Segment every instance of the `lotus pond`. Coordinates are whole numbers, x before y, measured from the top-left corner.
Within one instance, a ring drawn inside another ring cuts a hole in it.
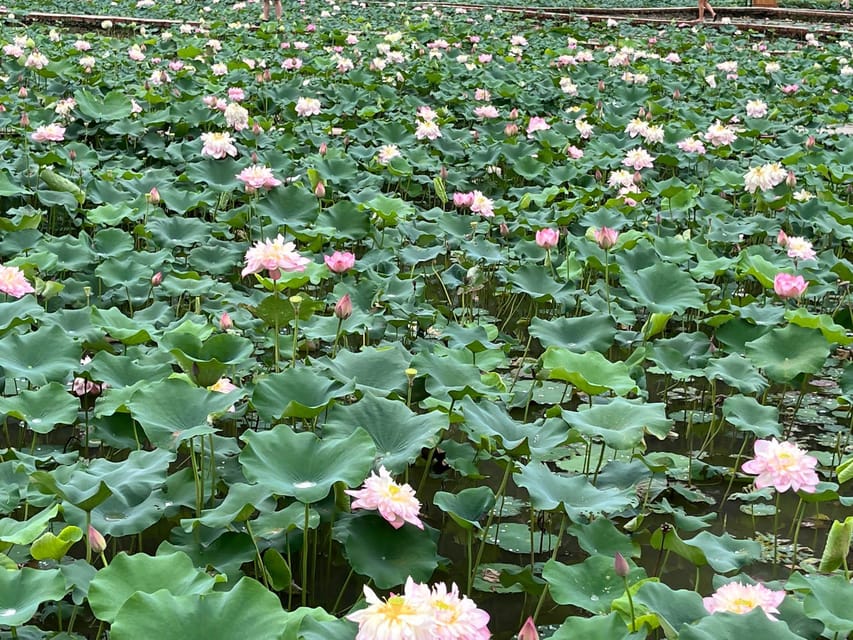
[[[841,639],[853,632],[850,574],[853,378],[850,363],[853,165],[849,98],[853,89],[851,42],[839,39],[771,40],[737,30],[521,21],[508,15],[422,7],[309,3],[285,7],[285,20],[256,27],[259,4],[214,5],[207,23],[163,29],[103,26],[92,31],[6,22],[0,26],[0,205],[0,365],[3,375],[0,487],[0,635],[4,638],[229,638],[327,640],[362,638],[513,638],[531,616],[519,638]],[[196,19],[200,7],[174,3],[169,14]],[[76,10],[107,14],[111,7],[87,3]]]

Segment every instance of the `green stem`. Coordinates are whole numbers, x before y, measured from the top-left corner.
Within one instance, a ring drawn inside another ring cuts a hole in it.
[[[481,539],[477,554],[473,565],[472,578],[478,567],[481,561],[486,543],[486,537],[493,521],[495,513],[494,506],[490,511]],[[496,494],[495,506],[497,505],[503,495],[513,468],[513,464],[512,460],[507,460],[506,470],[502,478],[501,483]]]
[[[351,568],[339,592],[331,611],[334,615],[338,610],[338,608],[346,590],[351,579],[354,574],[354,570]]]
[[[555,561],[566,529],[567,519],[565,512],[561,513],[561,521],[560,528],[551,557],[551,561]],[[537,603],[533,616],[534,621],[537,619],[549,591],[547,582]]]
[[[252,530],[250,520],[246,520],[246,528],[256,552],[257,559],[264,585],[269,590],[271,590],[268,575],[268,573],[264,564],[262,556],[257,543],[257,540]]]
[[[626,575],[623,579],[624,580],[625,588],[629,604],[631,619],[631,632],[634,633],[637,631],[636,624],[636,619],[632,596],[628,583],[628,579]]]
[[[303,607],[307,605],[307,588],[308,572],[308,537],[310,510],[309,503],[304,503],[304,522],[302,548],[302,588],[301,603]]]

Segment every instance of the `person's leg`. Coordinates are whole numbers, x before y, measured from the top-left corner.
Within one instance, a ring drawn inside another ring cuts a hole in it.
[[[275,12],[277,20],[281,20],[282,16],[282,4],[281,0],[275,0]]]
[[[262,17],[265,22],[269,19],[270,0],[263,0],[262,5],[263,6],[262,13]]]
[[[710,13],[712,17],[713,20],[716,20],[716,12],[713,8],[708,0],[704,0],[704,3],[707,9]]]
[[[699,0],[698,5],[698,21],[700,22],[704,21],[704,16],[706,0]]]

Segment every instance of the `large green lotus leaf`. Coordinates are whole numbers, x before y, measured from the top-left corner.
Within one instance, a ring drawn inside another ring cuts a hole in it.
[[[41,535],[47,527],[49,522],[57,515],[59,509],[59,505],[55,505],[50,508],[42,511],[27,520],[22,521],[11,518],[6,518],[0,519],[0,542],[10,545],[29,545]]]
[[[668,638],[675,638],[683,626],[692,624],[708,615],[703,603],[702,597],[696,591],[680,590],[674,590],[662,583],[649,581],[644,583],[634,597],[635,603],[645,607],[652,613],[656,615]]]
[[[7,378],[24,378],[34,386],[42,386],[52,381],[62,382],[69,378],[72,372],[79,367],[81,347],[56,324],[22,335],[7,335],[0,342],[0,364]]]
[[[562,416],[564,420],[582,434],[590,438],[600,437],[608,447],[619,450],[628,450],[645,445],[644,439],[645,433],[650,433],[660,440],[664,440],[672,427],[673,421],[666,417],[665,405],[661,403],[645,403],[617,397],[607,404],[600,404],[577,411],[563,411]]]
[[[209,424],[209,416],[225,413],[239,395],[240,391],[224,394],[193,386],[177,379],[167,379],[144,387],[134,393],[127,405],[134,419],[138,421],[150,441],[158,447],[175,450],[182,441],[198,435],[208,435],[218,431]]]
[[[392,347],[367,347],[359,351],[339,351],[333,359],[316,361],[316,364],[329,370],[335,377],[343,382],[353,383],[358,391],[379,396],[387,396],[393,393],[400,395],[404,393],[408,384],[405,372],[411,360],[411,356],[399,342],[394,342]]]
[[[82,539],[83,535],[83,531],[79,527],[73,526],[65,526],[58,535],[51,532],[46,532],[31,544],[30,554],[34,560],[43,560],[50,559],[60,561],[74,543]]]
[[[262,419],[272,422],[286,417],[313,418],[320,414],[337,398],[343,397],[353,392],[354,384],[343,384],[333,379],[321,375],[312,368],[298,367],[265,376],[257,381],[250,401]]]
[[[542,357],[542,366],[549,371],[548,378],[562,380],[591,395],[595,395],[611,391],[622,397],[639,389],[629,374],[630,368],[623,362],[610,362],[601,353],[594,351],[579,354],[567,349],[552,346],[547,348]]]
[[[284,629],[288,619],[277,596],[255,580],[244,577],[229,591],[197,594],[183,592],[179,596],[165,589],[153,593],[139,592],[132,595],[119,610],[111,627],[111,637],[115,640],[137,640],[141,638],[157,638],[161,640],[209,640],[213,638],[251,638],[255,640],[281,640],[284,636]]]
[[[652,313],[663,313],[682,314],[689,308],[701,309],[705,299],[696,283],[686,271],[674,264],[661,262],[637,271],[623,271],[620,277],[621,283],[632,297],[643,305]]]
[[[635,546],[630,537],[621,531],[607,518],[596,518],[587,524],[573,523],[568,527],[567,532],[576,537],[581,548],[590,555],[599,555],[614,556],[618,552],[627,558],[635,555]]]
[[[188,332],[177,330],[163,335],[159,344],[176,358],[184,371],[192,376],[200,386],[208,387],[218,381],[230,366],[238,366],[250,358],[254,349],[252,342],[246,338],[228,333],[219,333],[203,341],[198,337]]]
[[[311,622],[317,623],[320,627],[328,629],[332,623],[332,627],[337,627],[338,620],[333,616],[320,607],[311,608],[307,607],[300,607],[293,611],[286,612],[287,620],[283,632],[282,640],[304,640],[304,636],[302,630]],[[350,630],[354,628],[351,623],[344,623],[343,628]],[[333,634],[326,635],[323,640],[332,640],[337,636]],[[349,640],[353,637],[351,633],[347,640]]]
[[[324,426],[324,433],[332,437],[349,435],[354,429],[361,428],[370,434],[376,446],[377,463],[383,465],[393,473],[402,473],[420,454],[422,449],[434,446],[442,429],[447,426],[447,416],[441,412],[435,411],[419,414],[412,412],[403,402],[384,399],[367,392],[362,399],[353,404],[335,406],[330,410],[328,420]]]
[[[93,357],[88,369],[93,379],[107,383],[113,388],[127,387],[142,381],[153,383],[165,379],[173,372],[172,365],[168,363],[155,363],[145,358],[111,354],[105,351],[100,351]]]
[[[333,484],[340,481],[351,487],[360,483],[368,474],[373,464],[376,453],[376,448],[372,438],[364,429],[357,428],[347,437],[321,439],[311,432],[296,433],[287,425],[278,425],[270,430],[262,432],[247,431],[241,437],[247,444],[239,455],[239,461],[245,476],[250,482],[260,483],[277,496],[291,496],[304,503],[316,502],[326,497]]]
[[[826,314],[816,315],[812,314],[805,307],[799,307],[795,310],[785,312],[785,318],[789,323],[806,328],[815,328],[820,330],[827,342],[843,345],[849,344],[853,341],[853,337],[848,337],[846,328],[839,325],[834,322],[831,316]]]
[[[463,428],[475,444],[485,441],[491,442],[507,451],[518,449],[528,438],[532,438],[539,431],[539,426],[531,423],[523,423],[513,420],[504,407],[492,402],[484,402],[478,403],[469,398],[465,398],[460,405],[465,418]]]
[[[823,623],[829,631],[841,634],[848,634],[853,628],[853,618],[850,614],[850,608],[853,601],[853,584],[840,575],[794,575],[786,586],[800,591],[808,589],[803,601],[803,608],[806,615]]]
[[[491,349],[499,349],[501,345],[495,343],[490,340],[485,326],[481,325],[466,326],[464,327],[456,323],[450,323],[442,330],[441,339],[447,339],[447,345],[451,350],[458,349],[466,349],[475,354]]]
[[[356,573],[370,577],[379,589],[389,589],[404,583],[409,576],[420,582],[428,581],[438,565],[439,558],[433,530],[428,527],[422,530],[408,523],[399,529],[395,529],[377,513],[363,511],[359,513],[345,515],[334,524],[334,537],[343,544],[345,556]]]
[[[228,582],[234,581],[242,575],[241,566],[256,559],[258,550],[248,533],[218,529],[214,530],[201,528],[190,533],[186,533],[179,529],[172,529],[170,540],[164,540],[157,548],[158,555],[180,552],[189,556],[196,567],[206,567],[225,575]]]
[[[829,345],[820,331],[787,324],[785,328],[775,329],[755,340],[746,343],[746,356],[771,379],[777,382],[788,382],[802,373],[817,373],[824,364],[830,352]]]
[[[236,483],[229,487],[228,494],[217,507],[203,510],[199,518],[182,519],[180,523],[185,532],[189,532],[196,526],[201,525],[211,528],[229,527],[235,521],[243,520],[255,510],[272,511],[275,507],[275,502],[266,487],[260,484],[254,485],[248,485],[244,483]]]
[[[0,171],[0,196],[13,196],[31,193],[28,189],[12,182],[6,170]]]
[[[707,531],[703,531],[686,542],[692,546],[698,547],[704,554],[707,562],[714,571],[721,574],[739,570],[751,563],[761,558],[761,545],[758,541],[743,539],[736,539],[727,533],[717,536]]]
[[[482,529],[479,520],[492,509],[495,503],[495,495],[491,488],[483,486],[464,489],[455,494],[442,491],[436,492],[432,502],[440,509],[451,516],[454,521],[465,529]]]
[[[304,505],[298,502],[293,502],[283,509],[260,514],[256,519],[252,520],[252,530],[256,537],[268,540],[273,540],[280,537],[282,533],[286,534],[291,531],[298,529],[302,530],[305,526],[305,514]],[[308,529],[316,529],[320,523],[320,513],[314,509],[309,508]]]
[[[203,244],[208,241],[216,226],[197,217],[189,217],[161,215],[153,219],[149,219],[146,228],[157,242],[158,247],[173,249],[177,247],[188,247],[198,244]]]
[[[96,618],[111,623],[115,620],[120,609],[130,597],[139,592],[150,594],[162,590],[167,593],[186,596],[210,592],[217,579],[195,567],[190,557],[181,552],[151,556],[141,553],[131,555],[121,552],[113,558],[108,566],[100,570],[90,582],[88,598],[91,609]]]
[[[156,332],[154,326],[125,316],[117,306],[105,309],[92,308],[92,323],[110,336],[126,345],[134,345],[148,342]]]
[[[770,620],[760,607],[756,608],[744,614],[740,614],[724,612],[705,617],[695,624],[684,626],[678,636],[679,640],[719,640],[723,638],[748,638],[752,640],[802,640],[802,636],[792,632],[784,622]],[[847,606],[849,610],[849,599]]]
[[[568,566],[551,559],[545,564],[542,575],[548,584],[552,598],[559,604],[576,606],[595,614],[606,614],[610,612],[612,602],[623,595],[624,591],[623,577],[616,575],[614,567],[614,558],[610,556],[596,555],[587,558],[584,562]],[[629,584],[646,577],[645,569],[631,565],[627,579]]]
[[[598,615],[590,617],[569,617],[550,638],[554,640],[622,640],[643,639],[647,637],[646,632],[642,631],[632,634],[625,622],[616,612],[612,612],[607,615]]]
[[[129,98],[120,91],[111,91],[104,96],[97,95],[86,89],[80,89],[75,92],[74,96],[77,103],[77,108],[83,115],[92,120],[99,121],[114,121],[126,119],[131,115],[132,104]]]
[[[15,396],[0,398],[0,414],[14,417],[25,422],[28,428],[36,433],[45,434],[53,430],[57,424],[73,424],[76,420],[80,405],[78,399],[68,393],[67,388],[57,382],[52,382],[34,391],[24,390]]]
[[[294,638],[288,638],[286,637],[282,640],[352,640],[357,633],[357,628],[354,623],[344,620],[339,620],[331,622],[318,621],[312,618],[305,618],[299,629],[298,637]]]
[[[498,391],[482,381],[480,370],[474,365],[461,363],[449,356],[442,357],[426,352],[421,352],[411,361],[411,366],[419,371],[426,373],[425,386],[427,393],[434,398],[458,400],[466,396],[479,397]]]
[[[5,515],[13,512],[24,498],[26,494],[26,489],[29,479],[26,469],[17,460],[8,460],[0,463],[0,514]]]
[[[531,531],[530,525],[514,522],[502,522],[491,525],[487,530],[482,532],[482,537],[488,544],[495,544],[500,548],[513,554],[528,555],[532,552],[539,553],[550,553],[557,542],[557,535],[540,531]]]
[[[580,353],[591,351],[605,352],[612,344],[616,333],[615,322],[611,316],[603,317],[596,314],[571,318],[559,317],[552,320],[545,320],[535,316],[531,320],[529,333],[541,343],[546,348],[552,346],[565,348]]]
[[[572,284],[557,282],[551,278],[546,277],[541,267],[533,264],[524,264],[515,271],[501,271],[513,291],[526,294],[537,300],[553,299],[558,302],[570,300],[575,294],[575,290]]]
[[[59,467],[50,472],[38,470],[31,473],[31,482],[40,491],[45,494],[58,496],[63,500],[85,511],[90,511],[106,500],[112,494],[111,490],[99,475],[88,473],[85,468],[79,464]]]
[[[13,327],[24,324],[32,324],[35,320],[40,320],[45,312],[44,308],[39,305],[33,296],[27,295],[23,297],[15,300],[0,303],[0,332],[4,332]]]
[[[721,358],[712,359],[706,368],[706,377],[710,380],[718,379],[744,393],[761,393],[767,388],[768,382],[748,359],[737,353],[733,353]]]
[[[205,158],[187,164],[186,175],[192,181],[197,184],[206,184],[216,191],[234,191],[240,184],[236,177],[243,167],[243,163],[230,158],[215,159]]]
[[[38,570],[30,568],[24,568],[18,571],[4,569],[0,571],[0,625],[14,627],[21,626],[33,617],[42,603],[48,601],[56,601],[62,599],[68,590],[65,579],[58,569],[46,570]]]
[[[566,512],[573,521],[586,521],[589,516],[604,513],[618,513],[636,504],[638,499],[634,487],[599,489],[592,485],[584,475],[566,476],[553,472],[542,462],[533,461],[522,468],[521,473],[514,476],[515,483],[529,492],[534,508],[541,510],[553,510],[562,504]]]
[[[723,403],[722,410],[724,418],[738,430],[752,433],[758,438],[765,438],[773,436],[781,439],[781,426],[778,419],[778,411],[775,406],[764,406],[751,396],[735,395],[726,398]]]

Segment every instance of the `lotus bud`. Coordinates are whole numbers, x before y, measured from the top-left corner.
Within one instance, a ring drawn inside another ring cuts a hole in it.
[[[528,617],[518,634],[518,640],[539,640],[540,637],[532,617]]]
[[[158,271],[153,275],[151,279],[151,283],[152,287],[154,287],[159,286],[162,282],[163,276],[162,272]]]
[[[672,96],[674,100],[679,100],[681,96],[681,94],[678,88],[676,88],[673,92]]]
[[[442,165],[440,169],[440,173],[439,174],[442,180],[447,180],[448,175],[448,171],[446,167],[447,166]]]
[[[653,115],[651,111],[647,111],[645,115],[645,119],[648,121],[652,121],[653,119]]]
[[[321,156],[325,156],[327,153],[328,147],[326,142],[322,142],[320,146],[318,151]]]
[[[638,111],[638,118],[643,118],[646,116],[646,112],[644,108],[642,107],[640,107]]]
[[[603,175],[600,169],[596,169],[594,175],[595,178],[597,182],[598,182],[602,181]]]
[[[90,547],[97,554],[103,553],[106,548],[106,542],[104,536],[92,526],[89,525],[87,534]]]
[[[512,137],[517,135],[519,131],[518,125],[514,123],[508,123],[505,127],[505,136]]]
[[[160,203],[161,199],[159,192],[156,187],[152,187],[150,191],[146,194],[146,198],[150,204],[156,205]]]
[[[598,85],[598,91],[600,92],[604,91],[606,86],[604,81],[603,80],[599,80]],[[600,104],[596,107],[600,109]]]
[[[324,198],[326,194],[326,189],[323,181],[318,181],[314,189],[314,193],[316,197],[320,198]]]
[[[788,242],[788,237],[784,229],[780,229],[777,235],[777,243],[783,248],[787,246]]]
[[[617,575],[624,578],[629,575],[630,569],[628,563],[624,557],[620,552],[616,552],[614,559],[614,570]]]
[[[514,120],[518,118],[519,113],[517,108],[514,108],[510,111],[508,116],[510,120]]]
[[[22,127],[28,127],[30,124],[30,120],[28,115],[27,112],[23,112],[21,116],[20,123]]]
[[[265,82],[267,82],[271,80],[271,73],[270,69],[265,69],[262,75]]]
[[[604,226],[594,231],[594,238],[600,248],[606,251],[613,247],[617,243],[619,233],[614,229]]]
[[[256,121],[255,123],[253,123],[252,131],[255,136],[259,135],[264,131]]]
[[[221,316],[219,320],[219,326],[223,331],[227,331],[233,328],[234,324],[232,319],[228,313],[224,312]]]
[[[28,90],[25,86],[21,86],[19,89],[18,93],[18,97],[22,98],[26,98],[28,95]]]
[[[334,308],[334,314],[338,319],[343,320],[347,319],[352,314],[353,308],[349,294],[346,294],[339,299]]]
[[[640,172],[641,171],[635,171],[635,173],[633,177],[633,180],[634,184],[640,184],[642,181],[642,176]]]
[[[252,164],[258,164],[258,158],[257,153],[253,151],[251,154],[251,160]]]
[[[499,227],[499,231],[501,236],[503,237],[507,237],[508,236],[510,232],[508,227],[506,223],[501,223]]]
[[[786,184],[789,188],[793,188],[796,184],[797,180],[795,175],[793,171],[789,170],[786,179]]]
[[[264,78],[262,73],[258,73],[255,77],[256,78],[256,82],[260,84],[264,82]]]
[[[815,136],[811,135],[807,138],[805,145],[808,149],[814,146],[816,142]]]
[[[76,160],[77,155],[75,151],[76,150],[71,149],[69,152],[69,158],[72,162]]]

